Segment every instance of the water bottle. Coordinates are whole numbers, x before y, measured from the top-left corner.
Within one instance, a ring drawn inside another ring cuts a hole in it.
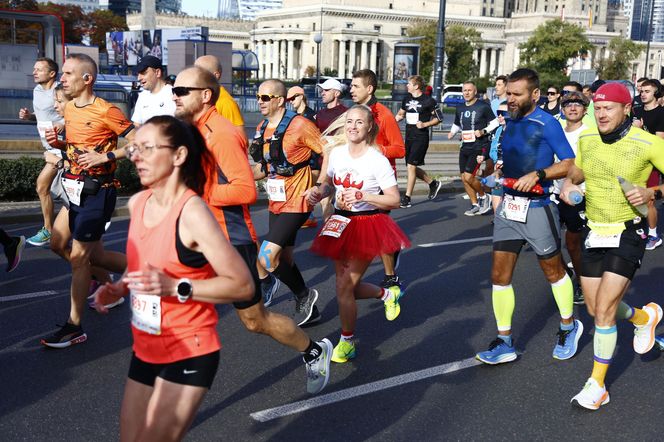
[[[570,201],[572,205],[576,205],[580,204],[583,200],[583,194],[580,192],[576,190],[569,192],[568,196]]]
[[[508,188],[513,188],[514,184],[519,180],[515,178],[509,178],[503,177],[496,179],[495,175],[491,175],[481,179],[480,182],[484,185],[490,188],[496,187],[497,185],[501,185]],[[540,195],[544,195],[544,188],[540,184],[536,184],[528,193],[532,193]]]
[[[628,192],[636,187],[631,183],[620,176],[616,176],[624,194]],[[648,207],[647,203],[638,206],[634,206],[637,211],[643,216],[647,216],[648,212]]]
[[[491,188],[493,188],[497,186],[502,184],[502,178],[495,178],[497,177],[493,174],[486,177],[480,179],[480,182],[485,186]]]

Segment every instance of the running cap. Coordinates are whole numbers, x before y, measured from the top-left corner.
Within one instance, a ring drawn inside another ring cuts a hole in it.
[[[594,102],[607,101],[615,102],[623,104],[632,104],[632,98],[627,88],[620,83],[613,82],[615,83],[607,83],[603,85],[595,92],[593,100]]]
[[[332,78],[328,78],[324,83],[318,85],[321,89],[326,90],[336,90],[342,92],[343,92],[345,88],[343,84],[337,80]]]
[[[162,62],[159,58],[149,55],[145,55],[147,56],[142,57],[136,68],[136,72],[140,73],[144,71],[148,68],[161,69],[163,70]]]
[[[303,88],[299,86],[294,86],[289,89],[288,90],[287,95],[287,99],[290,99],[298,95],[305,95],[305,92]]]

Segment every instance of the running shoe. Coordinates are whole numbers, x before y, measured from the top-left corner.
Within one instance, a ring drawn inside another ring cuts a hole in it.
[[[653,250],[658,247],[661,246],[663,241],[662,238],[658,236],[648,236],[647,241],[646,248],[644,249],[649,250]]]
[[[581,321],[574,319],[574,328],[571,330],[567,330],[559,329],[558,334],[557,332],[558,340],[553,351],[553,358],[560,360],[566,360],[572,358],[578,350],[578,342],[583,332],[584,327]]]
[[[35,235],[27,239],[27,243],[36,246],[40,247],[49,244],[51,236],[51,233],[43,226]]]
[[[107,304],[104,305],[106,309],[111,309],[118,306],[123,304],[126,298],[122,297],[117,300],[111,303]],[[88,301],[88,307],[93,310],[96,309],[95,304],[95,299],[94,301],[95,296],[94,291],[93,293],[89,295],[87,299]]]
[[[664,335],[659,335],[655,337],[656,346],[657,345],[660,351],[664,351]]]
[[[570,262],[565,266],[565,269],[569,277],[574,280],[576,277],[576,273],[574,269],[573,264],[574,263]]]
[[[356,358],[356,350],[354,342],[348,342],[341,339],[334,349],[332,354],[331,361],[338,363],[344,363],[351,359]]]
[[[573,295],[573,303],[579,305],[585,304],[585,300],[581,285],[577,285]]]
[[[313,212],[311,212],[308,219],[304,222],[301,228],[315,228],[318,226],[318,222],[316,218],[314,217]]]
[[[57,348],[59,349],[68,347],[77,344],[85,342],[87,340],[87,336],[80,325],[75,325],[68,322],[64,326],[60,326],[61,328],[52,335],[45,338],[41,339],[41,344],[51,348]]]
[[[609,403],[610,399],[609,394],[605,387],[600,387],[596,380],[592,378],[589,378],[581,391],[577,395],[572,398],[571,403],[577,406],[591,410],[596,410],[600,408],[600,406]]]
[[[404,195],[401,197],[400,204],[400,208],[409,208],[412,206],[410,197],[406,195]]]
[[[296,299],[295,314],[295,320],[298,326],[300,326],[310,321],[314,312],[315,307],[315,303],[318,298],[318,293],[316,289],[309,289],[307,295],[301,299]],[[320,313],[319,316],[320,319]]]
[[[502,338],[497,338],[491,342],[487,351],[476,353],[476,359],[490,365],[495,365],[510,362],[516,360],[517,355],[513,346],[509,346]]]
[[[26,241],[24,235],[19,237],[11,237],[12,243],[8,246],[4,247],[4,252],[7,259],[7,263],[6,272],[11,272],[16,269],[20,262],[23,250],[25,246]]]
[[[652,302],[641,308],[650,316],[648,322],[644,325],[635,325],[633,344],[635,352],[639,354],[644,354],[651,350],[655,342],[655,330],[662,317],[662,309],[657,303]]]
[[[490,211],[492,207],[491,206],[491,200],[487,194],[484,195],[486,196],[478,198],[479,207],[480,207],[479,215],[482,215]]]
[[[321,346],[322,352],[316,359],[309,363],[305,363],[307,379],[307,391],[311,394],[316,394],[323,390],[329,381],[330,371],[330,363],[333,350],[333,346],[329,340],[326,338],[316,343]]]
[[[437,180],[433,180],[430,184],[429,186],[429,190],[428,199],[431,200],[435,199],[437,196],[442,187],[442,182],[441,182]]]
[[[400,306],[399,301],[403,294],[399,286],[392,286],[386,290],[390,292],[387,299],[384,302],[385,316],[388,321],[393,321],[399,316],[400,312]]]
[[[479,214],[481,209],[480,210],[480,206],[477,204],[473,204],[470,209],[465,212],[464,213],[465,216],[474,216]]]
[[[391,287],[396,286],[400,288],[401,286],[401,282],[398,276],[396,275],[386,275],[381,283],[381,287],[384,288],[388,289]],[[394,262],[398,262],[398,259],[397,261]]]
[[[264,306],[267,307],[271,305],[274,296],[278,290],[280,286],[280,280],[270,273],[268,277],[268,282],[265,283],[261,282],[261,290],[264,303]]]

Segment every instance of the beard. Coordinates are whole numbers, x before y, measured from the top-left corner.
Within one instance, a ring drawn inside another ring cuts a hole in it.
[[[520,104],[515,111],[510,111],[509,114],[511,119],[520,119],[533,110],[535,103],[531,101],[527,101]]]

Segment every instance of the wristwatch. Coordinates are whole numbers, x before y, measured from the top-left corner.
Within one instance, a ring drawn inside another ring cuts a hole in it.
[[[114,152],[108,152],[107,151],[106,156],[109,161],[114,161],[116,160],[116,156]]]
[[[659,188],[654,191],[654,199],[657,200],[661,200],[663,196],[663,195],[662,191]]]
[[[546,173],[543,169],[539,169],[535,171],[539,181],[541,181],[545,179],[546,177]]]
[[[183,278],[178,281],[177,288],[177,295],[179,303],[184,303],[192,297],[193,291],[193,287],[190,280],[186,278]]]

